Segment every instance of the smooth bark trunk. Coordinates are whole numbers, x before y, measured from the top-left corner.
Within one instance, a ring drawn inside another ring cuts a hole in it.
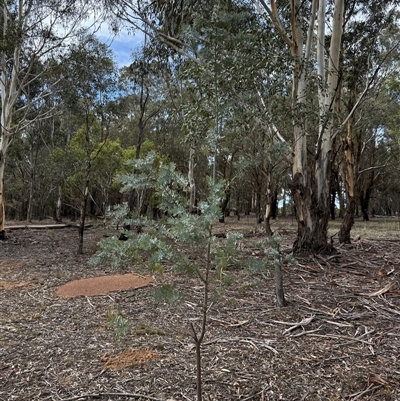
[[[60,185],[58,188],[58,195],[56,203],[56,208],[55,219],[57,223],[61,223],[62,221],[62,190]]]
[[[264,171],[266,180],[266,204],[264,218],[264,224],[267,237],[268,236],[272,236],[273,233],[270,225],[270,221],[272,209],[272,203],[273,199],[272,192],[271,178],[272,170],[272,165],[268,164]]]

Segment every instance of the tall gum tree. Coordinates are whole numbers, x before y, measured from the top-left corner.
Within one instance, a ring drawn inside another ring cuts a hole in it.
[[[88,2],[84,2],[68,0],[61,2],[53,0],[15,0],[9,1],[1,0],[0,5],[0,85],[1,107],[0,160],[0,239],[5,239],[5,229],[4,181],[5,163],[7,151],[14,137],[25,131],[32,121],[29,117],[29,111],[34,104],[38,109],[49,92],[43,91],[39,93],[32,99],[27,94],[29,85],[40,77],[45,71],[36,72],[34,68],[38,60],[50,60],[53,54],[79,29],[79,25],[87,16],[88,11],[92,5]],[[42,114],[35,117],[36,120],[47,116]]]
[[[340,133],[341,167],[341,174],[344,184],[346,200],[341,226],[338,234],[339,242],[348,244],[352,241],[350,235],[354,222],[358,197],[360,197],[360,202],[369,196],[370,192],[366,191],[364,198],[360,186],[359,170],[362,174],[369,173],[372,185],[376,166],[372,166],[373,157],[368,158],[368,163],[363,172],[360,167],[361,151],[366,148],[362,143],[369,130],[364,126],[367,120],[377,112],[367,112],[368,100],[359,105],[360,93],[370,92],[375,101],[382,89],[381,83],[389,78],[397,68],[399,42],[398,35],[398,0],[388,1],[375,0],[361,4],[355,2],[347,2],[345,11],[346,31],[342,46],[343,50],[342,62],[343,70],[342,87],[346,89],[346,96],[342,95],[342,101],[349,116]],[[357,108],[361,110],[356,116],[353,111]],[[367,32],[360,38],[359,32]],[[386,111],[390,106],[390,101],[385,107]]]
[[[340,50],[343,30],[344,0],[335,0],[330,22],[332,28],[329,47],[326,46],[326,0],[307,2],[296,0],[290,0],[290,17],[287,25],[291,35],[288,35],[274,0],[268,2],[253,0],[260,11],[265,12],[269,19],[290,49],[293,61],[292,99],[293,131],[292,190],[298,225],[297,239],[294,244],[294,251],[298,253],[307,252],[328,252],[332,249],[327,242],[329,211],[332,143],[335,131],[334,107],[338,86]],[[312,125],[308,118],[307,108],[309,85],[316,73],[318,80],[318,135],[311,136]],[[314,63],[317,67],[317,73],[311,67]],[[310,143],[312,137],[317,138],[315,143]],[[315,40],[315,31],[317,25],[317,40]],[[316,60],[312,59],[316,52]],[[316,43],[316,49],[312,46]]]

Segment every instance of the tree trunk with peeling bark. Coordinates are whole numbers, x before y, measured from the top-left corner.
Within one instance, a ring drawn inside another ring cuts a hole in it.
[[[354,118],[353,116],[349,118],[347,125],[347,132],[342,137],[342,151],[343,153],[342,170],[345,187],[346,199],[346,206],[339,233],[339,243],[350,244],[351,242],[350,232],[354,224],[354,217],[356,209],[356,196],[354,164],[354,149],[353,136]],[[350,91],[350,97],[348,105],[348,110],[351,110],[354,106],[356,100],[355,87],[354,85]]]
[[[344,0],[335,0],[331,24],[332,30],[330,45],[326,47],[325,35],[326,29],[326,0],[312,0],[310,10],[306,7],[311,3],[300,0],[290,0],[290,36],[285,31],[284,25],[280,20],[275,0],[270,0],[268,6],[266,2],[255,2],[258,7],[263,7],[277,31],[281,36],[290,49],[293,60],[292,103],[292,109],[294,133],[292,171],[292,183],[291,187],[298,226],[297,237],[293,247],[294,253],[329,252],[333,249],[328,242],[328,225],[330,206],[331,157],[334,132],[334,111],[337,93],[340,89],[338,84],[340,53],[343,30],[344,8]],[[318,99],[319,129],[316,143],[309,143],[311,125],[307,118],[307,102],[310,77],[313,72],[310,67],[316,63],[311,57],[313,43],[317,44],[317,57]],[[318,29],[317,39],[315,42],[315,30],[316,24]],[[305,18],[309,18],[308,24],[304,24]],[[315,148],[315,152],[309,152]]]
[[[1,145],[2,143],[3,145],[3,134],[2,136],[2,140],[0,146],[0,200],[0,240],[5,240],[6,238],[5,227],[5,217],[4,196],[4,179],[5,157],[4,152]]]
[[[330,203],[331,159],[334,124],[334,112],[335,99],[338,88],[339,62],[340,50],[343,30],[344,0],[335,0],[332,27],[332,33],[328,56],[328,71],[325,66],[325,1],[319,1],[317,58],[319,85],[319,129],[313,168],[309,168],[307,153],[307,122],[304,116],[304,104],[306,97],[306,89],[308,78],[307,64],[310,60],[311,46],[314,33],[312,20],[310,21],[308,33],[304,35],[302,19],[303,15],[302,11],[303,3],[299,0],[294,0],[292,4],[291,15],[292,37],[292,44],[291,48],[294,61],[293,93],[292,97],[295,114],[294,129],[294,143],[293,178],[292,191],[297,215],[298,227],[297,238],[294,245],[294,252],[298,253],[309,252],[331,252],[331,246],[327,240]],[[313,0],[312,19],[315,12],[316,4]],[[303,51],[304,36],[306,37],[305,51]]]

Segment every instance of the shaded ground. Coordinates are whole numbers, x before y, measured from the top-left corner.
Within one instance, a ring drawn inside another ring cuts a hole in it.
[[[368,227],[360,224],[361,238],[352,249],[338,248],[340,255],[330,258],[315,256],[298,260],[299,264],[284,266],[286,297],[290,304],[285,308],[275,307],[273,278],[269,270],[257,271],[237,265],[225,272],[223,283],[216,281],[213,285],[213,303],[210,309],[208,331],[203,348],[204,400],[400,400],[400,296],[399,279],[400,259],[398,231],[386,229],[368,239]],[[90,277],[128,273],[109,266],[93,266],[88,262],[103,234],[114,235],[114,229],[91,229],[86,232],[85,255],[76,256],[78,232],[73,227],[60,230],[20,230],[11,232],[8,240],[0,245],[0,400],[91,400],[195,400],[195,357],[188,324],[198,321],[202,289],[197,281],[167,270],[153,277],[155,286],[167,283],[174,284],[185,296],[184,302],[174,306],[156,303],[152,294],[154,287],[109,293],[105,295],[64,299],[56,296],[57,287],[72,280]],[[273,225],[283,235],[283,250],[289,249],[293,239],[294,225],[289,221],[279,221]],[[248,259],[262,256],[258,243],[263,237],[245,238],[241,248]],[[246,234],[256,230],[252,221],[243,219],[238,226],[233,219],[217,228],[220,232],[238,227]],[[131,271],[143,274],[143,270],[133,267]],[[386,223],[375,222],[379,227]]]

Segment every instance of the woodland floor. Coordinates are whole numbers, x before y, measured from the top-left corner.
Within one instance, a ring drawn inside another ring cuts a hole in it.
[[[351,249],[337,246],[338,254],[334,257],[315,256],[298,259],[298,265],[284,265],[284,285],[288,306],[280,309],[275,306],[273,273],[267,269],[260,271],[238,265],[225,271],[223,282],[215,281],[207,331],[202,350],[204,400],[224,401],[237,400],[393,400],[400,401],[400,231],[399,220],[375,219],[367,224],[357,220],[354,235],[361,235]],[[56,401],[91,400],[195,400],[195,354],[189,328],[198,318],[203,289],[196,280],[172,271],[166,265],[164,273],[157,273],[151,286],[134,290],[123,290],[102,295],[60,299],[56,292],[58,287],[70,281],[84,278],[129,273],[108,265],[94,266],[88,262],[103,235],[116,235],[116,229],[98,226],[85,231],[85,255],[76,256],[78,232],[75,228],[52,230],[10,230],[7,240],[0,243],[0,400],[52,400]],[[172,284],[185,296],[183,302],[173,306],[156,302],[152,292],[162,284]],[[288,252],[294,239],[295,225],[291,219],[273,221],[273,227],[283,237],[282,250]],[[218,224],[217,231],[240,230],[245,234],[261,232],[251,219],[243,217],[239,223],[231,216],[226,224]],[[249,235],[242,241],[242,251],[247,259],[261,257],[260,235]],[[117,333],[116,323],[120,316],[131,324],[126,333]],[[143,270],[132,268],[132,272],[144,274]]]

